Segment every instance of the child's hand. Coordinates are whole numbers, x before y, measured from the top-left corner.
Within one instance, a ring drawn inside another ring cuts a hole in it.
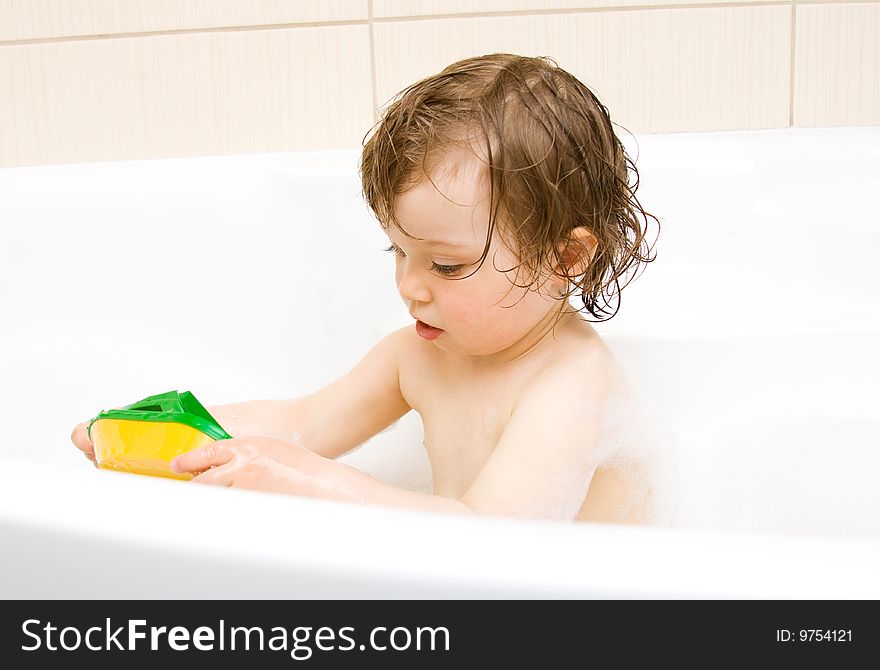
[[[94,446],[88,435],[87,431],[89,422],[87,421],[75,426],[71,435],[71,439],[75,446],[82,451],[87,458],[97,467],[97,463],[94,450]]]
[[[201,483],[310,496],[316,493],[322,480],[321,475],[323,464],[327,460],[311,451],[292,442],[278,438],[263,436],[253,436],[226,440],[219,440],[192,450],[175,458],[171,463],[171,471],[198,473],[191,481]]]
[[[265,435],[274,428],[279,416],[284,417],[285,401],[251,401],[222,405],[214,405],[206,408],[228,434],[235,438],[251,435]],[[87,430],[90,421],[86,421],[75,426],[71,435],[72,442],[97,468],[97,463],[93,443],[89,438]]]

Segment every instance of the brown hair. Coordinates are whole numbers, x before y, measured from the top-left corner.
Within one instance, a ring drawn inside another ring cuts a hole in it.
[[[646,255],[654,246],[644,248],[645,231],[639,218],[659,220],[642,209],[634,194],[638,187],[638,172],[613,130],[608,111],[587,86],[546,57],[533,58],[501,53],[463,59],[401,91],[384,110],[371,138],[363,143],[360,171],[364,197],[385,230],[392,224],[408,235],[394,216],[394,198],[429,177],[430,167],[449,149],[476,139],[486,152],[491,196],[489,232],[477,271],[487,256],[499,210],[505,223],[497,229],[503,242],[510,236],[519,259],[531,274],[528,285],[512,284],[525,289],[558,264],[569,289],[559,299],[567,299],[576,292],[588,312],[596,317],[607,312],[598,302],[602,298],[608,308],[612,285],[617,287],[619,309],[620,278],[636,263],[656,260]],[[592,259],[585,253],[576,254],[588,264],[575,276],[569,276],[570,255],[564,248],[572,230],[580,225],[586,227],[599,241]],[[635,175],[635,184],[630,187],[628,166]]]

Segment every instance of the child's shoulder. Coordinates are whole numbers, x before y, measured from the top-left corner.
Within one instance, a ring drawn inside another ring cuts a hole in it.
[[[605,397],[614,383],[619,369],[614,355],[596,331],[587,322],[582,322],[560,339],[548,356],[546,361],[534,371],[528,383],[523,388],[524,392],[539,393],[552,390],[557,399],[566,396],[571,398],[592,397],[598,400]]]

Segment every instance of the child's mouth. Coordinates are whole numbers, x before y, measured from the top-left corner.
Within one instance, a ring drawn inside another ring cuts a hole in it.
[[[445,331],[428,325],[418,320],[416,322],[416,328],[418,335],[427,340],[431,340],[435,339]]]

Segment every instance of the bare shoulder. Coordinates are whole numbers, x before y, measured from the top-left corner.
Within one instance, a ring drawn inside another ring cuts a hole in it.
[[[394,331],[391,335],[395,342],[400,390],[403,395],[414,409],[418,409],[422,388],[430,376],[431,371],[436,371],[440,363],[438,353],[432,345],[418,336],[414,326],[409,325]]]
[[[618,375],[617,361],[602,339],[594,331],[592,336],[574,338],[558,348],[548,359],[546,364],[537,369],[522,390],[522,394],[534,394],[552,391],[557,399],[564,398],[567,403],[583,404],[586,399],[601,404],[608,396]]]
[[[435,348],[419,337],[413,325],[408,325],[392,332],[391,337],[393,337],[396,344],[399,364],[401,371],[406,367],[418,362],[424,362],[426,358],[435,352]]]

